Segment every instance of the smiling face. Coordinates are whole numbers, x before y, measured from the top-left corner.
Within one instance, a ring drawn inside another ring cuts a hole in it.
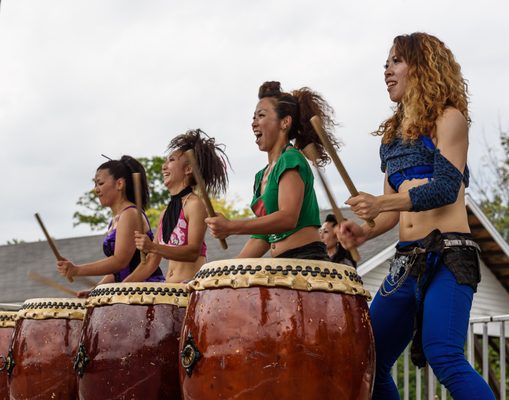
[[[96,171],[95,180],[94,178],[95,185],[94,189],[100,202],[102,206],[110,207],[122,196],[124,187],[124,182],[123,178],[118,179],[116,180],[110,173],[108,169],[100,169]]]
[[[395,102],[400,102],[405,94],[408,78],[408,65],[403,58],[396,55],[395,46],[392,46],[388,59],[385,66],[385,80],[390,99]]]
[[[261,151],[269,152],[280,139],[281,141],[281,134],[283,127],[284,121],[279,119],[279,118],[274,107],[274,100],[269,97],[265,97],[260,100],[257,105],[253,116],[252,129],[256,137],[256,143]]]
[[[167,187],[171,194],[177,193],[188,185],[190,180],[190,174],[192,174],[191,166],[182,151],[177,150],[169,154],[164,163],[162,168],[163,178],[163,184]]]

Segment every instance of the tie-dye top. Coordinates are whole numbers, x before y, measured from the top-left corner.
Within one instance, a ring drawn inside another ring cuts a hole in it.
[[[183,207],[182,206],[177,223],[174,229],[171,233],[169,241],[165,243],[163,238],[162,231],[163,231],[162,226],[163,221],[161,217],[157,232],[158,243],[173,247],[180,246],[188,244],[188,222],[186,221]],[[206,256],[207,251],[207,247],[205,242],[203,242],[201,248],[200,252],[200,256]]]

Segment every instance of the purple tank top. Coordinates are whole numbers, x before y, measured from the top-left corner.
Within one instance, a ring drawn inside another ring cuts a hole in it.
[[[118,272],[114,273],[115,282],[121,282],[136,269],[140,262],[140,252],[137,248],[128,265]],[[108,257],[113,256],[115,248],[116,234],[116,229],[112,229],[105,237],[103,241],[103,252]],[[158,267],[151,276],[144,280],[147,282],[164,282],[165,280],[164,276],[160,268]],[[147,234],[152,241],[153,239],[153,232],[149,229]],[[150,223],[144,211],[143,214],[150,228]],[[136,206],[132,205],[125,208],[122,212],[130,208],[135,208]],[[109,223],[108,229],[112,227],[113,220]]]

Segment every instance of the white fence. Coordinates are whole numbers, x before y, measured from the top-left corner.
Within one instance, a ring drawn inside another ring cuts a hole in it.
[[[506,333],[506,324],[509,320],[509,315],[474,318],[470,320],[467,342],[467,359],[472,365],[474,361],[474,354],[478,354],[476,359],[481,368],[481,373],[483,377],[492,387],[498,399],[507,400],[506,369],[506,348],[507,344]],[[392,369],[392,375],[402,395],[402,400],[442,400],[451,399],[450,395],[442,385],[440,385],[429,366],[421,370],[412,366],[409,357],[409,346]],[[498,343],[497,358],[489,360],[489,339]],[[497,363],[499,367],[499,375],[498,379],[494,372],[489,369]]]

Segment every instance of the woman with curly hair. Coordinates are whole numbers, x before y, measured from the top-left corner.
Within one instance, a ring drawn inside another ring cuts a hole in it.
[[[270,248],[272,257],[302,258],[328,260],[324,244],[320,240],[319,230],[320,225],[319,210],[313,186],[313,175],[307,161],[300,151],[312,143],[316,146],[318,157],[318,164],[322,165],[329,161],[328,157],[309,121],[314,114],[320,116],[330,139],[338,147],[337,140],[330,134],[334,126],[332,109],[322,97],[308,88],[304,88],[288,93],[282,91],[279,82],[266,82],[260,87],[258,96],[259,100],[253,116],[252,127],[258,148],[268,154],[268,164],[255,175],[254,194],[251,207],[257,218],[246,220],[229,220],[220,215],[206,220],[214,236],[220,238],[235,234],[251,234],[250,238],[240,253],[238,257],[262,257]]]
[[[64,276],[71,278],[75,276],[93,276],[104,275],[103,279],[98,284],[102,284],[122,281],[135,270],[140,262],[140,254],[134,243],[134,233],[138,226],[138,214],[135,203],[134,185],[132,175],[134,173],[140,173],[141,183],[142,207],[145,208],[149,200],[149,193],[145,170],[141,163],[129,156],[125,155],[119,160],[109,160],[98,167],[95,177],[95,191],[102,206],[111,208],[113,218],[109,225],[108,230],[103,242],[103,248],[106,258],[93,262],[80,265],[76,265],[68,260],[57,261],[57,270]],[[160,268],[155,268],[150,273],[143,277],[142,281],[160,282],[165,280]],[[143,235],[149,240],[153,237],[147,217],[144,213],[144,230]],[[85,297],[89,291],[84,291],[79,293]]]
[[[169,205],[161,215],[159,225],[154,240],[150,240],[140,232],[135,232],[135,243],[137,248],[147,254],[146,262],[142,264],[125,281],[139,281],[153,272],[158,266],[162,258],[168,259],[168,268],[165,281],[172,283],[184,282],[192,279],[201,266],[206,262],[206,245],[204,239],[206,231],[206,209],[204,203],[193,191],[196,184],[192,171],[192,167],[187,157],[184,153],[188,150],[193,149],[200,170],[204,180],[207,192],[217,195],[226,191],[228,180],[226,168],[227,158],[221,146],[199,129],[189,131],[172,139],[167,148],[168,156],[162,168],[163,181],[170,195]]]
[[[343,222],[337,232],[339,239],[345,247],[358,246],[399,224],[399,242],[387,276],[374,299],[370,309],[376,347],[376,375],[373,399],[399,399],[398,391],[391,377],[391,367],[412,339],[412,360],[420,368],[428,362],[441,383],[445,385],[454,399],[494,399],[494,395],[486,383],[465,359],[464,349],[472,300],[480,278],[478,257],[479,247],[471,238],[463,193],[469,181],[467,159],[469,118],[467,84],[451,51],[436,37],[424,33],[396,36],[385,67],[385,80],[390,99],[396,103],[393,116],[381,124],[376,134],[383,136],[380,151],[382,170],[385,174],[384,194],[379,196],[362,193],[346,201],[357,215],[364,219],[373,218],[377,224],[372,229],[368,224],[358,225],[351,221]]]

